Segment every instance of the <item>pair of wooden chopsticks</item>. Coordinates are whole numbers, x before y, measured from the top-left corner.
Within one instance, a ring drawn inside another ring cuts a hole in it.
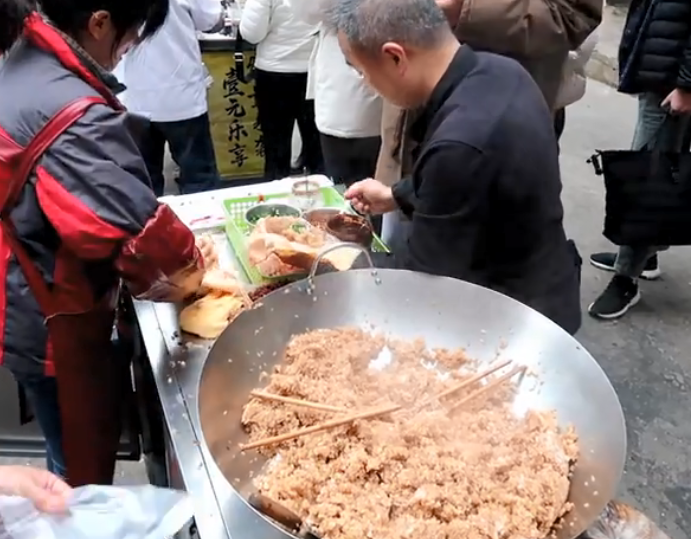
[[[323,404],[301,399],[293,398],[257,390],[250,391],[250,396],[264,400],[279,402],[299,407],[303,407],[323,411],[341,413],[350,411],[346,408]]]
[[[306,435],[323,431],[364,419],[369,419],[393,413],[401,409],[402,405],[388,405],[374,409],[355,413],[325,422],[279,435],[265,438],[246,444],[239,444],[242,451],[280,443]],[[528,369],[524,366],[516,366],[510,371],[495,379],[461,399],[450,408],[452,412],[480,396],[488,394],[518,374],[523,374]],[[497,371],[509,365],[512,361],[503,361],[445,390],[439,394],[422,402],[422,406],[447,397],[483,379]],[[299,406],[333,412],[347,412],[347,409],[325,405],[308,401],[275,395],[258,391],[252,391],[252,396]]]

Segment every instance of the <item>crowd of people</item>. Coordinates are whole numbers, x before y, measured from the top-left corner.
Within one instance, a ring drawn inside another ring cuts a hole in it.
[[[346,196],[361,212],[384,215],[383,234],[392,247],[390,254],[376,256],[376,264],[459,278],[502,292],[540,311],[573,335],[581,327],[580,255],[564,229],[558,141],[568,118],[568,107],[585,94],[584,66],[596,42],[603,0],[319,0],[245,0],[239,25],[240,36],[256,46],[255,78],[258,113],[266,147],[266,180],[290,175],[292,132],[297,123],[303,143],[302,168],[324,174],[347,187]],[[210,130],[207,95],[209,76],[202,63],[196,31],[213,32],[228,24],[219,0],[25,0],[0,0],[0,199],[1,359],[25,390],[48,441],[49,469],[74,485],[111,482],[120,426],[121,389],[127,378],[127,365],[119,361],[111,340],[120,282],[137,298],[176,302],[196,290],[204,274],[205,251],[188,228],[157,198],[164,190],[163,163],[166,144],[179,168],[178,187],[185,194],[221,186]],[[683,0],[633,0],[620,49],[620,91],[639,96],[639,117],[632,147],[644,149],[655,137],[664,137],[670,150],[688,151],[691,96],[691,4]],[[592,265],[615,273],[608,287],[587,309],[592,316],[605,319],[620,317],[639,300],[637,279],[659,277],[657,253],[666,247],[636,245],[590,256]]]

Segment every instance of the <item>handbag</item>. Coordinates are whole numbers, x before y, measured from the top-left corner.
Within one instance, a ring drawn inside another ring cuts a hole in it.
[[[667,116],[658,130],[642,150],[616,150],[598,151],[588,160],[594,167],[596,175],[604,176],[606,191],[604,228],[603,235],[618,246],[670,246],[691,245],[691,153],[663,150],[659,134],[679,117]]]

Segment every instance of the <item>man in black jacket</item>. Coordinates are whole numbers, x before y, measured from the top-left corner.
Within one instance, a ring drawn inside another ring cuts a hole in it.
[[[687,0],[634,0],[630,7],[619,51],[619,92],[638,95],[639,103],[638,118],[632,145],[633,150],[640,150],[652,144],[666,151],[689,151],[689,115],[691,111],[691,2]],[[621,246],[618,253],[610,252],[592,254],[589,261],[595,267],[616,273],[604,291],[589,307],[589,313],[598,319],[614,319],[622,316],[640,300],[637,278],[656,279],[660,274],[657,253],[667,248],[663,246]]]
[[[516,61],[488,53],[478,53],[458,43],[435,0],[397,0],[393,10],[390,0],[335,0],[325,22],[337,31],[346,60],[386,99],[404,109],[423,107],[411,133],[418,143],[412,175],[390,188],[372,179],[356,183],[345,194],[359,210],[380,214],[399,208],[412,218],[407,242],[390,255],[377,259],[376,264],[459,278],[499,291],[537,309],[573,334],[581,323],[579,295],[580,261],[573,243],[566,240],[562,222],[561,186],[556,142],[551,114],[534,80]]]

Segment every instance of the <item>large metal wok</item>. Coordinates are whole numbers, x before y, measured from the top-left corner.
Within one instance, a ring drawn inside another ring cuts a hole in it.
[[[409,339],[422,336],[430,347],[466,348],[471,357],[488,362],[506,358],[528,365],[542,383],[531,382],[529,377],[523,381],[516,399],[517,408],[556,409],[561,423],[575,425],[580,441],[580,456],[572,480],[570,499],[574,508],[557,534],[557,539],[573,539],[595,521],[606,504],[615,494],[624,466],[626,447],[625,425],[620,403],[607,377],[593,358],[578,342],[550,320],[526,306],[498,293],[462,281],[399,270],[367,270],[326,274],[292,284],[265,297],[262,306],[244,313],[226,329],[210,351],[200,382],[199,411],[206,451],[228,483],[235,501],[226,510],[228,522],[243,521],[241,531],[263,539],[291,538],[291,534],[258,515],[244,502],[252,487],[252,477],[259,473],[264,462],[255,451],[240,452],[237,445],[247,440],[240,423],[242,409],[252,389],[261,386],[260,373],[281,360],[283,350],[292,336],[314,329],[356,325],[381,330],[395,337]]]

